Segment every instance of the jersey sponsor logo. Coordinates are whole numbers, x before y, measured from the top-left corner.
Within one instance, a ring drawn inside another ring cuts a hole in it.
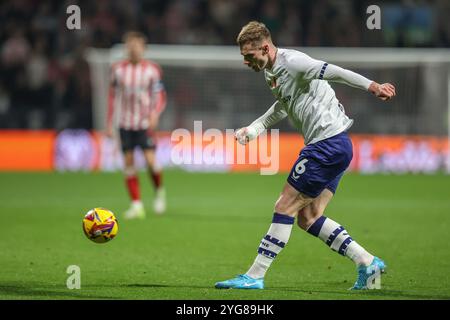
[[[308,159],[302,159],[302,160],[298,162],[294,169],[294,172],[292,172],[292,178],[295,180],[297,180],[300,176],[302,174],[306,171],[306,167],[305,165],[308,161]]]
[[[275,76],[267,80],[267,82],[270,88],[273,89],[277,87],[277,77]]]
[[[289,96],[285,97],[284,98],[280,96],[279,100],[283,103],[286,104],[290,102],[291,98],[290,94]]]

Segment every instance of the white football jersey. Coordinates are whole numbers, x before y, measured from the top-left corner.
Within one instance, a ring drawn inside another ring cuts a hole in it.
[[[259,131],[265,129],[287,116],[298,131],[304,136],[305,144],[312,144],[338,134],[350,128],[353,122],[345,113],[344,109],[336,97],[335,93],[326,80],[344,83],[358,88],[367,90],[372,81],[356,73],[322,61],[316,60],[301,52],[289,49],[278,49],[274,65],[270,70],[264,69],[266,81],[277,100],[267,113],[251,124]]]

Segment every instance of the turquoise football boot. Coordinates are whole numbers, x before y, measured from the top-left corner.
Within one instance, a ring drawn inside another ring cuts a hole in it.
[[[215,283],[215,288],[220,289],[232,289],[230,288],[239,289],[264,289],[264,282],[263,278],[257,279],[252,278],[245,274],[243,274],[231,279],[220,282]]]
[[[378,289],[382,288],[379,281],[377,286],[377,281],[376,277],[381,277],[381,273],[385,273],[387,266],[384,261],[379,258],[375,256],[372,262],[369,266],[358,266],[358,276],[357,280],[354,285],[350,290],[359,290]],[[378,276],[371,277],[377,273],[378,271]]]

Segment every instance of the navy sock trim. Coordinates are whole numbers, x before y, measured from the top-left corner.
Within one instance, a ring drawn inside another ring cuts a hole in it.
[[[276,253],[267,249],[266,249],[259,247],[258,250],[258,254],[260,254],[273,259],[278,255]]]
[[[294,223],[295,219],[296,218],[292,217],[286,215],[280,214],[275,212],[272,221],[272,223],[285,224],[289,225]]]
[[[264,240],[266,240],[272,243],[273,244],[274,244],[281,248],[284,248],[286,244],[283,242],[269,235],[266,235],[264,238]]]
[[[314,236],[318,237],[321,229],[324,223],[327,218],[323,215],[317,219],[308,229],[307,232],[313,235]]]
[[[353,240],[351,237],[348,237],[348,238],[344,240],[340,247],[338,251],[339,254],[344,255],[345,255],[345,252],[348,246]]]
[[[329,237],[326,243],[329,247],[332,244],[339,234],[345,230],[343,226],[340,226],[332,232]]]

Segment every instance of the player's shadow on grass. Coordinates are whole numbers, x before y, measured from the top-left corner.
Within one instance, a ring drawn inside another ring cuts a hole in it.
[[[450,296],[440,295],[429,295],[411,294],[406,292],[400,291],[382,289],[378,290],[350,291],[352,290],[338,290],[334,291],[324,290],[316,290],[298,289],[286,287],[268,287],[264,290],[282,291],[301,292],[310,294],[314,293],[323,294],[332,294],[334,295],[339,294],[349,296],[355,295],[355,299],[363,296],[368,297],[373,296],[378,297],[382,297],[386,299],[390,299],[395,298],[402,299],[425,300],[425,299],[440,300],[449,300]]]
[[[53,290],[45,288],[42,288],[42,286],[34,284],[27,285],[4,284],[0,284],[0,296],[4,297],[7,296],[15,296],[22,299],[26,298],[33,299],[42,299],[46,300],[63,298],[84,299],[118,299],[115,297],[93,295],[90,295],[86,293],[82,293],[81,289],[75,289],[71,290],[62,288]]]
[[[211,287],[209,286],[184,285],[156,284],[127,284],[122,286],[132,288],[182,288],[201,289],[211,289]]]
[[[126,284],[128,285],[123,285],[124,287],[137,288],[166,288],[175,287],[171,285],[157,284]]]
[[[298,289],[290,287],[268,287],[263,290],[266,291],[282,291],[299,292],[309,294],[315,293],[318,294],[330,294],[334,295],[338,294],[345,295],[350,297],[354,295],[370,297],[370,296],[383,297],[386,299],[390,299],[394,298],[419,300],[430,299],[436,300],[437,299],[445,300],[449,300],[450,296],[440,295],[425,295],[411,294],[400,291],[385,290],[355,291],[351,291],[346,289],[342,290],[337,290],[333,291],[327,290],[316,290]],[[126,287],[133,288],[179,288],[202,289],[214,289],[210,286],[181,285],[157,284],[128,284],[122,286]]]

